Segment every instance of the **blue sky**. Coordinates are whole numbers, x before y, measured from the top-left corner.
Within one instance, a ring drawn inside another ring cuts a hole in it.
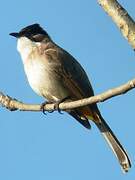
[[[135,155],[134,129],[135,125],[134,111],[134,105],[135,89],[126,94],[109,100],[99,104],[102,114],[130,155],[132,163],[132,167],[128,174],[123,174],[116,159],[106,143],[93,123],[91,131],[87,130],[65,113],[61,115],[56,112],[45,116],[41,113],[27,112],[10,112],[3,108],[0,109],[0,179],[5,180],[45,180],[71,180],[76,179],[80,180],[85,179],[107,179],[111,180],[118,179],[122,179],[127,180],[132,179],[135,175],[134,159]],[[93,85],[96,94],[100,93],[108,89],[122,84],[133,78],[135,73],[135,54],[127,42],[122,36],[119,31],[110,18],[102,9],[96,1],[83,0],[70,0],[66,1],[60,0],[55,1],[51,0],[25,1],[27,0],[19,1],[15,0],[11,1],[6,0],[1,2],[0,11],[0,19],[1,23],[0,34],[1,44],[0,48],[1,56],[0,65],[1,69],[0,74],[0,90],[7,94],[24,102],[33,103],[41,103],[45,100],[36,95],[29,86],[25,77],[21,60],[16,48],[16,40],[8,35],[11,32],[20,30],[23,27],[33,23],[39,23],[46,29],[53,39],[57,43],[71,53],[82,65],[85,69]],[[135,20],[135,2],[132,0],[126,1],[122,0],[120,1],[130,14]]]

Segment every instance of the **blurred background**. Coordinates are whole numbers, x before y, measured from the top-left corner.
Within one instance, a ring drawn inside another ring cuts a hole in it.
[[[132,179],[135,175],[134,163],[135,157],[135,143],[134,139],[135,115],[135,89],[125,94],[111,99],[99,104],[99,107],[103,116],[109,124],[129,154],[133,165],[130,171],[124,176],[116,159],[106,143],[93,123],[90,131],[84,128],[73,119],[65,113],[61,115],[55,112],[46,116],[39,112],[10,112],[4,108],[0,108],[0,179],[5,180],[41,180],[45,179],[50,180],[71,180],[75,179],[79,180],[86,179],[108,179],[112,180],[117,179]],[[135,53],[121,34],[110,18],[103,10],[96,1],[82,0],[67,0],[69,1],[57,0],[19,1],[15,0],[9,1],[6,0],[1,2],[0,11],[0,19],[1,23],[0,34],[1,43],[0,48],[1,55],[0,62],[0,91],[26,103],[42,103],[44,99],[36,95],[29,86],[25,76],[21,59],[16,49],[16,40],[8,35],[11,32],[18,31],[22,28],[33,23],[38,23],[45,28],[55,42],[72,54],[82,65],[86,71],[90,79],[96,94],[103,92],[109,89],[120,85],[135,77]],[[135,2],[132,0],[127,1],[121,0],[119,2],[126,8],[131,16],[135,19]]]

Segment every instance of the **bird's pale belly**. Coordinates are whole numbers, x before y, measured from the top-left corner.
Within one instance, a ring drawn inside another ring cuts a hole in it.
[[[53,100],[57,101],[58,100],[63,99],[68,96],[69,96],[69,94],[67,90],[63,85],[61,80],[56,78],[54,74],[53,76],[53,72],[49,73],[51,72],[41,63],[36,63],[35,64],[36,60],[34,60],[34,63],[27,63],[27,66],[24,67],[27,78],[30,85],[35,92],[39,95],[44,97],[48,100],[50,101]]]

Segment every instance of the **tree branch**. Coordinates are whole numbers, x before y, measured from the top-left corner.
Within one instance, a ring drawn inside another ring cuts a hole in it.
[[[70,102],[64,102],[59,105],[60,110],[65,110],[72,109],[96,103],[102,102],[111,98],[115,96],[117,96],[125,93],[134,88],[135,88],[135,79],[128,81],[127,83],[115,88],[108,90],[107,91],[95,96],[79,100]],[[12,111],[18,110],[23,111],[42,111],[41,106],[42,105],[36,104],[25,104],[2,93],[0,93],[0,104],[8,109]],[[54,110],[54,104],[46,104],[44,108],[45,111],[49,111]]]
[[[113,20],[116,24],[125,38],[127,39],[129,43],[135,51],[135,23],[134,21],[128,13],[117,1],[118,0],[98,0],[98,2],[102,7],[108,14],[108,15],[112,17]]]

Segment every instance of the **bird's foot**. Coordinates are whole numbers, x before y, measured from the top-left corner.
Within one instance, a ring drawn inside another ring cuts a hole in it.
[[[55,101],[54,108],[54,110],[56,110],[61,114],[63,114],[60,109],[59,106],[60,103],[64,102],[70,98],[69,96],[64,98],[60,100],[59,99],[56,103]]]
[[[54,102],[52,102],[46,101],[42,103],[40,108],[45,116],[46,115],[47,115],[44,108],[46,104],[50,104]],[[54,110],[50,110],[52,111],[47,111],[50,113],[54,112]]]
[[[44,108],[46,104],[54,104],[54,109],[47,112],[51,113],[55,111],[56,110],[61,114],[63,114],[60,109],[59,106],[59,104],[65,101],[71,97],[68,97],[70,96],[66,97],[62,99],[57,101],[58,102],[54,101],[56,102],[50,101],[46,101],[42,103],[40,109],[42,110],[43,114],[47,115],[46,114],[45,109]]]

